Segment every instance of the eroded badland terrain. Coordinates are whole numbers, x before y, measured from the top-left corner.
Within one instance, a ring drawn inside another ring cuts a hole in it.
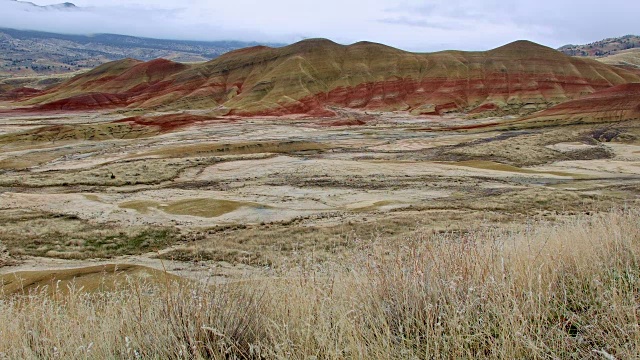
[[[281,48],[254,48],[236,51],[207,63],[186,65],[163,60],[145,63],[127,60],[106,64],[47,90],[8,89],[0,106],[0,239],[8,249],[12,265],[0,271],[45,270],[115,263],[142,265],[193,278],[220,281],[255,276],[270,276],[297,266],[349,266],[343,260],[365,243],[381,238],[400,240],[417,232],[464,232],[486,228],[523,228],[534,220],[551,221],[638,204],[640,181],[640,71],[567,56],[536,44],[519,42],[483,53],[448,52],[416,55],[368,42],[344,46],[317,39]]]

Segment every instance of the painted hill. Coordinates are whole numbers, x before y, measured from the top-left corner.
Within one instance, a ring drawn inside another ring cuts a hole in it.
[[[525,121],[530,122],[551,122],[555,124],[601,122],[612,122],[628,120],[640,120],[640,83],[631,83],[616,86],[591,94],[580,99],[569,101],[558,105],[536,114]]]
[[[347,46],[321,39],[311,39],[281,48],[255,47],[231,52],[203,64],[188,65],[160,59],[145,63],[130,59],[109,63],[74,78],[33,98],[24,104],[35,106],[35,110],[60,110],[114,108],[137,108],[166,110],[203,109],[216,109],[215,115],[267,115],[306,114],[316,116],[332,116],[331,107],[394,110],[409,110],[416,114],[440,114],[451,111],[526,113],[542,109],[617,85],[640,81],[640,76],[624,69],[610,66],[593,60],[570,57],[550,48],[526,41],[518,41],[487,52],[450,51],[426,54],[410,53],[379,44],[362,42]]]

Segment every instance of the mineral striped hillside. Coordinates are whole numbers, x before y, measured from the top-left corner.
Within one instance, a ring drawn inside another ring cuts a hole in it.
[[[281,48],[273,48],[262,46],[237,50],[203,64],[183,64],[161,59],[145,62],[129,59],[108,63],[34,96],[22,103],[33,110],[44,111],[138,108],[164,111],[198,109],[215,109],[215,115],[238,115],[243,116],[301,114],[316,116],[332,116],[332,107],[389,110],[406,110],[416,114],[441,114],[460,111],[476,113],[521,114],[546,109],[551,106],[621,84],[640,82],[640,75],[625,69],[604,64],[594,60],[571,57],[550,48],[526,41],[519,41],[485,52],[448,51],[435,53],[411,53],[379,44],[362,42],[347,46],[321,39],[311,39]]]

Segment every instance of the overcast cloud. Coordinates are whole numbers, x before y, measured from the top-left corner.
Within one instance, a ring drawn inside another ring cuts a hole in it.
[[[637,18],[640,13],[640,1],[620,0],[597,1],[591,0],[574,1],[558,0],[499,0],[404,0],[329,0],[315,1],[293,0],[237,0],[227,1],[189,0],[70,0],[82,8],[72,11],[60,10],[32,11],[11,0],[0,0],[0,27],[86,34],[97,33],[112,33],[159,38],[203,40],[217,40],[226,39],[289,43],[310,37],[325,37],[341,43],[351,43],[363,40],[379,42],[413,51],[431,51],[448,49],[485,50],[519,39],[526,39],[554,47],[570,43],[586,43],[605,38],[640,32]],[[62,1],[35,1],[39,5],[51,5]]]

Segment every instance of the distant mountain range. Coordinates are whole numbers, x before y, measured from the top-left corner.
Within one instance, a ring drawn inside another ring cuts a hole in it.
[[[181,62],[197,62],[210,60],[224,53],[241,48],[258,45],[254,42],[228,41],[215,41],[209,42],[153,39],[111,34],[83,35],[71,35],[0,28],[0,75],[29,76],[40,74],[56,74],[94,68],[106,62],[128,58],[132,58],[145,61],[160,58]],[[25,2],[19,2],[27,6],[45,10],[51,6],[67,8],[72,10],[76,7],[71,3],[43,6]],[[281,44],[269,44],[274,47]]]
[[[621,37],[613,38],[609,38],[584,45],[566,45],[558,49],[560,51],[570,56],[585,57],[590,57],[606,64],[631,68],[640,68],[640,36],[634,35],[627,35]]]
[[[628,35],[620,37],[614,38],[609,38],[584,45],[566,45],[558,49],[560,51],[571,56],[594,57],[603,57],[613,55],[623,51],[636,48],[640,48],[640,36],[634,35]]]
[[[15,0],[9,0],[23,6],[27,10],[74,10],[79,8],[75,4],[68,2],[57,4],[48,5],[42,6],[35,4],[31,2]]]

